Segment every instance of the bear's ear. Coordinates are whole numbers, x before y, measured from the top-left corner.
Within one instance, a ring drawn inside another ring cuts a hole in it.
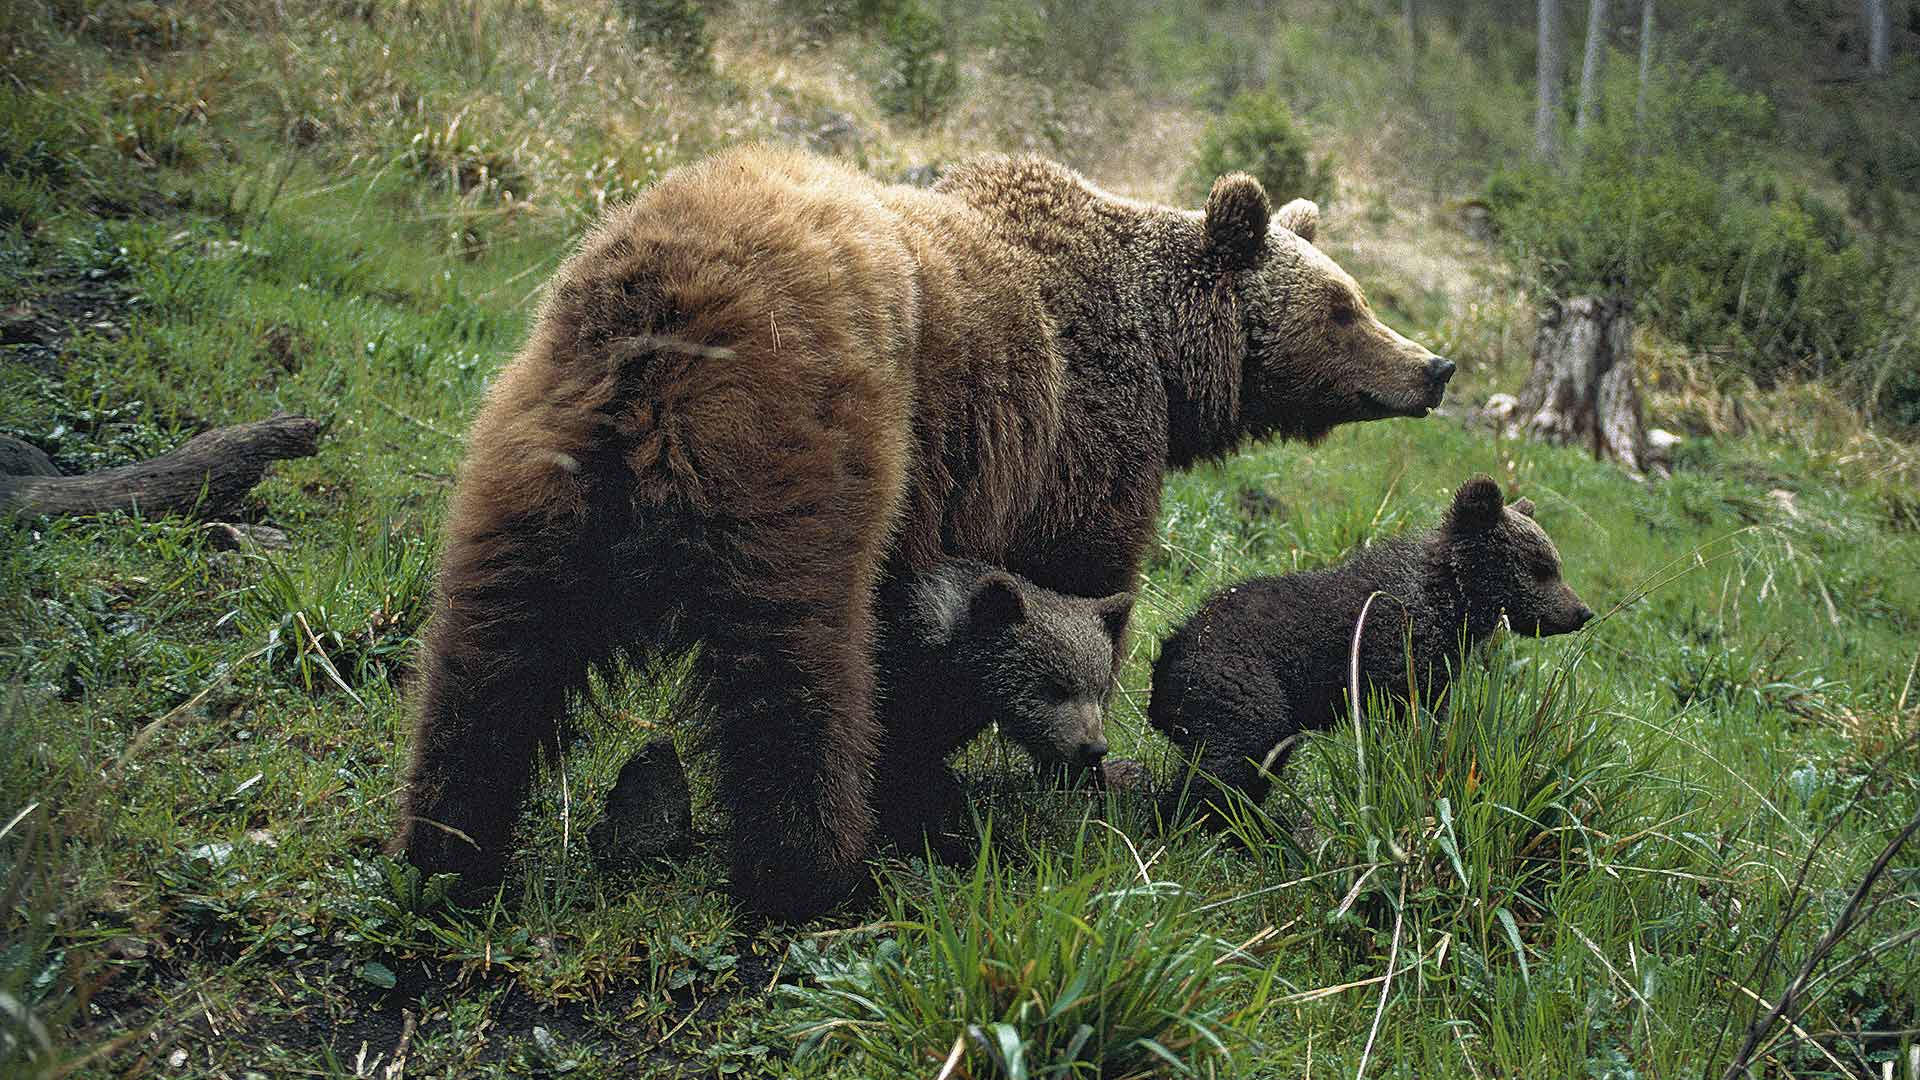
[[[977,582],[969,604],[969,620],[977,627],[989,629],[1019,624],[1026,619],[1026,603],[1019,584],[1009,573],[997,571],[986,575]]]
[[[1535,515],[1535,505],[1530,498],[1523,497],[1509,505],[1515,512],[1532,519]]]
[[[1457,491],[1448,514],[1448,524],[1456,532],[1481,531],[1491,528],[1500,521],[1504,503],[1503,495],[1497,483],[1489,476],[1481,473],[1463,484]]]
[[[1281,207],[1274,216],[1276,222],[1304,240],[1311,242],[1315,240],[1319,218],[1319,208],[1313,201],[1303,198],[1295,198]]]
[[[1265,249],[1271,212],[1268,196],[1258,181],[1247,173],[1237,172],[1221,176],[1214,183],[1205,207],[1205,233],[1209,251],[1226,270],[1248,269],[1258,264]]]
[[[1111,639],[1118,642],[1126,628],[1135,599],[1135,594],[1128,592],[1114,594],[1096,601],[1095,607]]]

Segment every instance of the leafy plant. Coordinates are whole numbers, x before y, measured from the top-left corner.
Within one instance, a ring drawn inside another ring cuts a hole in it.
[[[1202,202],[1216,177],[1232,171],[1245,171],[1257,178],[1277,203],[1300,195],[1327,205],[1337,195],[1331,155],[1313,159],[1309,143],[1283,100],[1268,91],[1239,94],[1228,106],[1224,114],[1209,124],[1182,182],[1190,201]]]
[[[960,73],[952,52],[952,38],[949,29],[937,12],[922,0],[901,0],[886,24],[887,64],[879,80],[878,101],[887,112],[904,117],[920,127],[930,126],[949,109],[960,91]]]

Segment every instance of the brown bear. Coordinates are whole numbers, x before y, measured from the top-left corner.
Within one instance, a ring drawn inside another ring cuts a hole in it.
[[[887,613],[876,654],[878,683],[887,718],[880,757],[889,767],[876,777],[874,803],[887,811],[879,826],[888,839],[910,853],[921,849],[923,830],[943,857],[958,858],[966,844],[947,831],[961,806],[959,786],[944,761],[993,722],[1002,734],[1026,751],[1045,774],[1097,770],[1107,753],[1103,716],[1113,687],[1115,657],[1135,597],[1129,592],[1091,600],[1042,589],[1022,577],[975,560],[947,559],[923,576],[883,585],[878,599]]]
[[[632,203],[608,215],[557,272],[525,347],[496,380],[474,424],[446,526],[436,606],[424,643],[416,729],[396,847],[422,870],[461,872],[471,888],[498,879],[536,748],[553,740],[567,695],[590,665],[623,646],[673,652],[698,644],[696,668],[716,709],[719,777],[733,842],[731,886],[752,908],[787,918],[819,912],[861,884],[877,809],[870,798],[885,720],[873,707],[877,588],[959,556],[1009,568],[1046,589],[1093,598],[1129,590],[1155,522],[1163,474],[1267,436],[1318,439],[1339,423],[1429,413],[1454,367],[1375,318],[1352,279],[1312,245],[1317,209],[1300,199],[1271,214],[1265,192],[1243,173],[1221,178],[1201,213],[1112,196],[1055,163],[994,157],[957,167],[930,190],[882,184],[840,165],[793,151],[748,146],[672,172]]]
[[[1363,685],[1405,697],[1409,639],[1416,687],[1431,701],[1447,686],[1465,643],[1485,640],[1504,616],[1515,630],[1540,637],[1575,632],[1594,614],[1562,579],[1559,554],[1524,498],[1507,507],[1497,483],[1482,474],[1460,487],[1440,527],[1421,536],[1378,543],[1339,567],[1248,580],[1216,592],[1166,641],[1155,665],[1148,719],[1209,776],[1260,801],[1270,789],[1269,773],[1285,762],[1300,731],[1326,729],[1340,717],[1348,699],[1352,635],[1367,598],[1381,592],[1368,609],[1358,661]],[[1221,821],[1216,803],[1208,803],[1213,823]]]

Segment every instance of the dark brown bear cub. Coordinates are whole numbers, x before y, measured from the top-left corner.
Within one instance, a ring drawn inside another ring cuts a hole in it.
[[[1515,631],[1543,637],[1576,631],[1594,614],[1562,579],[1559,554],[1524,498],[1507,507],[1495,481],[1480,475],[1460,487],[1440,527],[1421,536],[1378,544],[1339,567],[1243,582],[1214,594],[1165,644],[1155,668],[1148,718],[1203,770],[1225,784],[1262,800],[1271,786],[1268,773],[1284,762],[1299,731],[1326,728],[1340,717],[1347,694],[1353,628],[1370,594],[1383,593],[1368,610],[1359,659],[1363,683],[1405,695],[1409,634],[1416,682],[1429,701],[1444,688],[1466,642],[1486,640],[1504,614]]]
[[[924,829],[942,856],[958,856],[965,845],[941,827],[953,824],[961,805],[960,790],[944,760],[996,721],[1002,734],[1029,753],[1043,772],[1096,769],[1107,752],[1103,716],[1112,690],[1116,650],[1134,598],[1127,592],[1094,600],[1058,593],[977,560],[949,558],[924,575],[883,587],[882,603],[899,617],[884,628],[875,663],[889,715],[897,719],[886,733],[881,758],[888,765],[876,783],[888,812],[882,824],[885,835],[908,853],[919,850]]]

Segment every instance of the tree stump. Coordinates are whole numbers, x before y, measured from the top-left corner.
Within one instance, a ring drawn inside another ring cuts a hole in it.
[[[0,516],[15,514],[33,515],[86,514],[125,509],[151,515],[173,514],[214,521],[234,514],[274,460],[311,456],[317,452],[322,424],[311,418],[283,415],[205,432],[155,459],[77,476],[0,475]]]
[[[1632,320],[1630,303],[1623,298],[1584,296],[1550,304],[1541,314],[1531,370],[1519,395],[1516,413],[1521,429],[1529,436],[1563,445],[1586,445],[1597,458],[1611,458],[1638,476],[1648,467],[1647,439],[1632,350]]]

